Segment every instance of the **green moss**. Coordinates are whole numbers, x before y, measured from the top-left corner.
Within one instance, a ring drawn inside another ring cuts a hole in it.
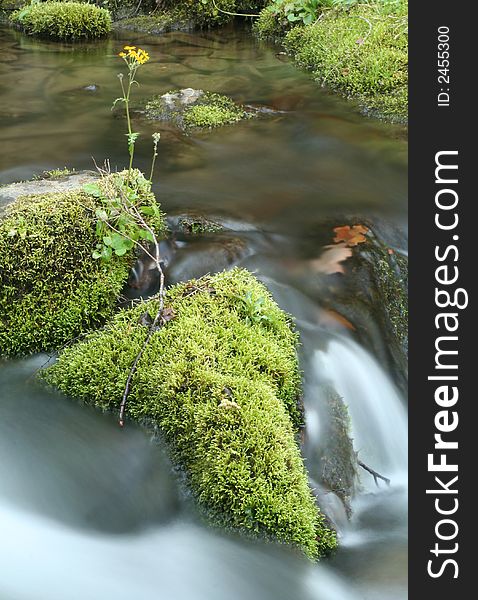
[[[206,128],[213,128],[234,123],[241,120],[241,114],[223,107],[212,105],[198,105],[190,108],[184,115],[184,121],[187,127]]]
[[[252,117],[252,113],[247,112],[243,106],[237,104],[231,99],[226,96],[200,90],[185,89],[187,90],[174,90],[162,95],[155,96],[146,103],[144,112],[148,118],[171,122],[184,131],[189,131],[193,129],[210,129],[234,123]],[[184,93],[189,92],[189,96]]]
[[[358,100],[365,112],[396,122],[407,121],[408,43],[407,26],[408,6],[405,0],[393,2],[359,4],[347,10],[343,9],[325,10],[318,21],[312,25],[295,27],[284,35],[283,44],[299,65],[311,71],[319,83],[350,98]],[[283,34],[284,23],[279,16],[274,16],[270,8],[265,10],[255,29],[263,37],[275,37]]]
[[[59,168],[50,170],[43,171],[40,175],[35,177],[35,179],[61,179],[66,176],[75,174],[75,169],[69,169],[66,165],[63,169]]]
[[[110,11],[87,3],[75,2],[42,2],[40,3],[33,3],[14,13],[11,17],[12,23],[28,34],[49,37],[55,39],[86,39],[103,37],[112,30]]]
[[[248,271],[236,269],[175,286],[167,291],[165,305],[174,311],[174,318],[153,334],[133,378],[127,409],[129,417],[156,425],[169,443],[174,460],[184,470],[199,505],[214,522],[249,535],[258,535],[298,546],[311,558],[329,551],[336,545],[335,534],[326,528],[313,499],[295,436],[302,421],[300,394],[301,383],[296,353],[297,335],[292,328],[290,319],[275,303],[267,290]],[[151,300],[117,314],[106,328],[60,353],[58,362],[44,373],[46,380],[64,392],[105,410],[117,411],[131,366],[147,334],[147,329],[139,323],[144,312],[155,316],[159,300]],[[244,303],[248,293],[268,319],[252,318]]]
[[[111,314],[128,275],[129,266],[134,257],[131,251],[122,258],[115,256],[107,265],[91,257],[98,240],[96,234],[95,199],[79,189],[73,191],[21,197],[7,207],[6,213],[0,221],[0,354],[9,356],[57,348],[81,333],[102,324]],[[122,174],[116,174],[102,181],[101,186],[111,186]],[[148,202],[148,192],[143,192],[138,203]],[[137,180],[141,183],[140,175],[136,173]]]
[[[288,20],[284,10],[275,3],[275,4],[267,6],[261,11],[258,18],[253,25],[253,29],[255,32],[261,39],[266,40],[279,41],[291,28],[292,24]]]
[[[395,338],[406,353],[408,346],[408,297],[407,293],[408,285],[408,259],[400,254],[396,253],[392,255],[385,254],[381,249],[373,248],[376,256],[375,270],[376,285],[382,296],[381,301],[387,313],[392,329]]]

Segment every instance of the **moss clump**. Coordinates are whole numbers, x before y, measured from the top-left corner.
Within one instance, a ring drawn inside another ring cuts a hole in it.
[[[182,90],[174,90],[162,95],[155,96],[146,103],[144,112],[148,118],[170,122],[183,131],[188,131],[196,129],[211,129],[235,123],[243,119],[251,118],[253,114],[246,111],[244,107],[236,104],[232,99],[219,94],[186,88]]]
[[[407,20],[408,8],[406,0],[381,3],[374,2],[353,6],[349,9],[326,10],[318,21],[312,25],[295,27],[284,35],[283,44],[299,65],[311,71],[319,83],[350,98],[358,100],[365,112],[396,122],[407,121],[408,49]],[[255,28],[262,37],[283,36],[283,21],[268,8]]]
[[[27,34],[43,36],[61,40],[68,39],[75,40],[97,38],[107,35],[112,30],[111,16],[108,10],[90,4],[78,2],[42,2],[29,5],[11,15],[11,22]]]
[[[191,107],[184,115],[184,122],[187,128],[207,128],[211,129],[225,125],[232,124],[242,119],[242,113],[236,110],[232,110],[224,107],[212,104],[210,105],[199,105]]]
[[[63,169],[59,168],[43,171],[40,175],[35,177],[34,179],[40,179],[38,180],[47,179],[54,180],[61,179],[64,177],[75,174],[75,169],[69,169],[66,165]]]
[[[157,425],[169,443],[174,460],[185,472],[198,503],[215,523],[252,535],[260,535],[298,546],[311,558],[331,550],[336,544],[335,535],[323,525],[323,518],[316,508],[295,436],[303,418],[300,403],[300,378],[296,353],[297,335],[291,327],[290,319],[275,303],[266,289],[248,271],[236,269],[175,286],[167,291],[165,305],[174,317],[154,333],[133,378],[127,409],[129,417]],[[145,312],[155,316],[159,306],[156,299],[117,314],[104,330],[90,334],[87,338],[62,352],[57,363],[44,372],[45,379],[66,393],[102,409],[117,411],[131,366],[149,330],[140,324]]]
[[[193,235],[215,233],[223,231],[224,227],[219,223],[200,215],[184,215],[179,218],[178,222],[179,230],[184,233]]]
[[[98,241],[95,230],[97,219],[95,215],[96,200],[80,189],[70,191],[21,197],[6,208],[6,213],[0,221],[0,354],[10,356],[57,348],[81,333],[102,324],[111,314],[126,279],[134,252],[130,251],[122,257],[115,256],[106,264],[92,258],[92,253]],[[138,204],[147,203],[150,194],[140,182],[145,180],[136,171],[135,176],[141,191]],[[102,180],[101,186],[110,186],[123,176],[118,173]]]

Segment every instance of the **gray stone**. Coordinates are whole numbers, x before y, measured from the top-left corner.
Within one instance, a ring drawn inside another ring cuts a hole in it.
[[[0,187],[0,208],[4,207],[15,200],[20,196],[62,192],[78,188],[97,179],[98,175],[90,171],[84,171],[56,178],[35,179],[28,181],[13,183]]]

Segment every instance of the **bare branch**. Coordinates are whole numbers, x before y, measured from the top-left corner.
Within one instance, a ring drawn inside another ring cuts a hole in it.
[[[362,461],[358,460],[358,465],[368,472],[373,476],[375,483],[376,486],[379,487],[378,480],[379,479],[383,480],[386,484],[388,486],[390,486],[391,480],[381,475],[380,474],[363,463]]]

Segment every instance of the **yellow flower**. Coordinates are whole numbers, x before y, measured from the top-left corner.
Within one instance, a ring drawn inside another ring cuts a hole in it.
[[[145,51],[139,48],[137,50],[135,46],[124,46],[124,51],[120,52],[119,55],[122,58],[130,59],[129,60],[130,67],[134,63],[141,65],[147,62],[150,58],[149,54]]]

